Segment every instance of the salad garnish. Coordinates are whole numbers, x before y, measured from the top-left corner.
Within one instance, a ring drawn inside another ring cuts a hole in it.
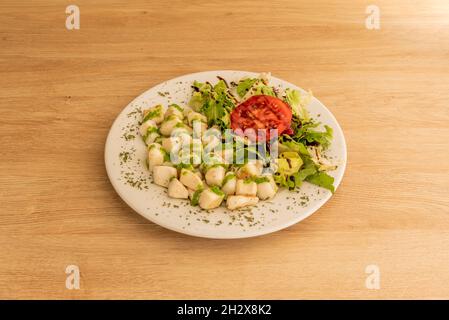
[[[189,199],[192,206],[198,205],[203,209],[214,209],[225,203],[228,209],[232,210],[256,205],[260,200],[272,200],[280,188],[292,190],[299,188],[305,181],[334,192],[334,178],[326,172],[337,168],[326,156],[326,151],[332,143],[333,129],[316,121],[310,116],[307,107],[313,95],[288,88],[284,90],[270,85],[270,75],[265,73],[255,78],[245,78],[229,83],[219,76],[216,83],[194,81],[192,85],[192,95],[187,105],[171,104],[165,108],[160,104],[143,111],[140,126],[140,134],[148,149],[148,168],[151,172],[155,184],[167,188],[169,198]]]

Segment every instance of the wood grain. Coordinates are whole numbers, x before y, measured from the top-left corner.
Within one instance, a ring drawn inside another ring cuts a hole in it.
[[[65,27],[67,1],[21,1],[3,0],[0,4],[0,139],[2,154],[0,162],[0,298],[48,298],[52,299],[139,298],[449,298],[449,176],[449,3],[445,0],[419,1],[374,1],[381,9],[381,30],[366,30],[365,23],[367,1],[188,1],[75,1],[81,11],[81,30],[69,31]],[[337,193],[320,211],[301,223],[277,233],[253,239],[226,241],[199,239],[171,232],[145,220],[125,205],[115,193],[106,176],[103,157],[105,139],[113,120],[127,103],[146,89],[164,80],[186,73],[216,69],[266,71],[312,91],[336,115],[346,134],[349,161],[343,182]],[[68,264],[77,264],[81,271],[81,290],[66,290],[64,270]],[[365,287],[365,266],[377,264],[381,272],[381,290],[370,290]]]

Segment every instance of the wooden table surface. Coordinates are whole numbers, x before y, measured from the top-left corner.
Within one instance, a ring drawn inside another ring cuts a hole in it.
[[[23,1],[3,0],[0,4],[0,143],[0,298],[88,298],[189,298],[449,298],[449,77],[449,4],[447,0],[413,1],[267,1],[101,1],[73,0],[80,7],[81,23],[79,30],[67,30],[65,26],[67,1]],[[105,139],[113,120],[132,99],[155,84],[182,74],[219,69],[266,71],[312,91],[336,116],[344,130],[348,146],[348,166],[340,189],[323,208],[301,223],[280,232],[256,238],[230,241],[201,239],[171,232],[146,220],[129,208],[115,193],[106,175],[103,156]],[[65,289],[67,265],[78,265],[82,276],[79,290]],[[380,30],[370,30],[365,27],[366,8],[371,3],[380,8]],[[368,289],[366,267],[376,265],[380,272],[380,289]]]

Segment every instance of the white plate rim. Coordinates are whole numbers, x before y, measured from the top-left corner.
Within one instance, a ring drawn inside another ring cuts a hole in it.
[[[339,123],[333,114],[316,96],[312,97],[327,111],[328,115],[333,121],[332,127],[334,131],[334,135],[338,131],[342,140],[342,152],[343,156],[341,166],[341,175],[335,178],[334,183],[335,190],[333,194],[329,192],[321,201],[313,206],[307,207],[307,213],[301,215],[296,219],[291,219],[279,226],[269,227],[261,231],[256,229],[250,233],[243,233],[240,235],[223,235],[218,234],[214,235],[200,234],[196,232],[174,226],[162,221],[157,221],[153,218],[144,214],[127,198],[118,182],[111,177],[111,163],[107,157],[109,149],[113,139],[111,132],[113,127],[118,123],[120,118],[125,114],[129,106],[138,100],[148,92],[154,90],[159,87],[168,82],[174,82],[187,77],[198,77],[205,74],[236,73],[244,73],[252,76],[256,76],[261,73],[256,72],[239,70],[210,70],[184,74],[157,84],[146,90],[140,94],[124,107],[117,116],[110,127],[105,144],[104,155],[105,166],[108,178],[114,189],[122,200],[132,209],[146,219],[166,229],[191,236],[214,239],[239,239],[256,237],[273,233],[290,227],[306,219],[321,208],[336,193],[345,173],[347,164],[347,146],[344,133]],[[296,88],[304,92],[305,90],[298,86],[290,82],[271,75],[271,79],[275,79],[292,88]]]

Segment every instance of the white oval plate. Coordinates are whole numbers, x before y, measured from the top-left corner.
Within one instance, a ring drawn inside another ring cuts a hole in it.
[[[191,206],[188,201],[168,198],[165,188],[152,184],[149,172],[145,166],[146,148],[138,133],[138,122],[140,118],[140,110],[160,103],[166,106],[171,103],[186,104],[191,96],[191,86],[194,80],[215,83],[218,75],[229,82],[236,81],[246,76],[257,77],[257,73],[241,71],[208,71],[190,74],[169,80],[150,89],[139,96],[122,111],[113,124],[108,135],[105,148],[105,161],[107,173],[113,186],[122,199],[132,208],[147,219],[164,227],[185,234],[202,237],[226,239],[252,237],[274,232],[290,226],[308,217],[322,206],[333,195],[329,191],[305,182],[298,191],[281,190],[272,201],[262,201],[250,211],[233,212],[221,207],[208,212]],[[346,146],[343,133],[333,114],[314,97],[308,108],[312,117],[334,129],[334,138],[327,154],[339,167],[330,173],[335,179],[334,184],[336,188],[341,182],[346,167]],[[270,84],[284,88],[293,88],[305,92],[301,88],[272,76]]]

